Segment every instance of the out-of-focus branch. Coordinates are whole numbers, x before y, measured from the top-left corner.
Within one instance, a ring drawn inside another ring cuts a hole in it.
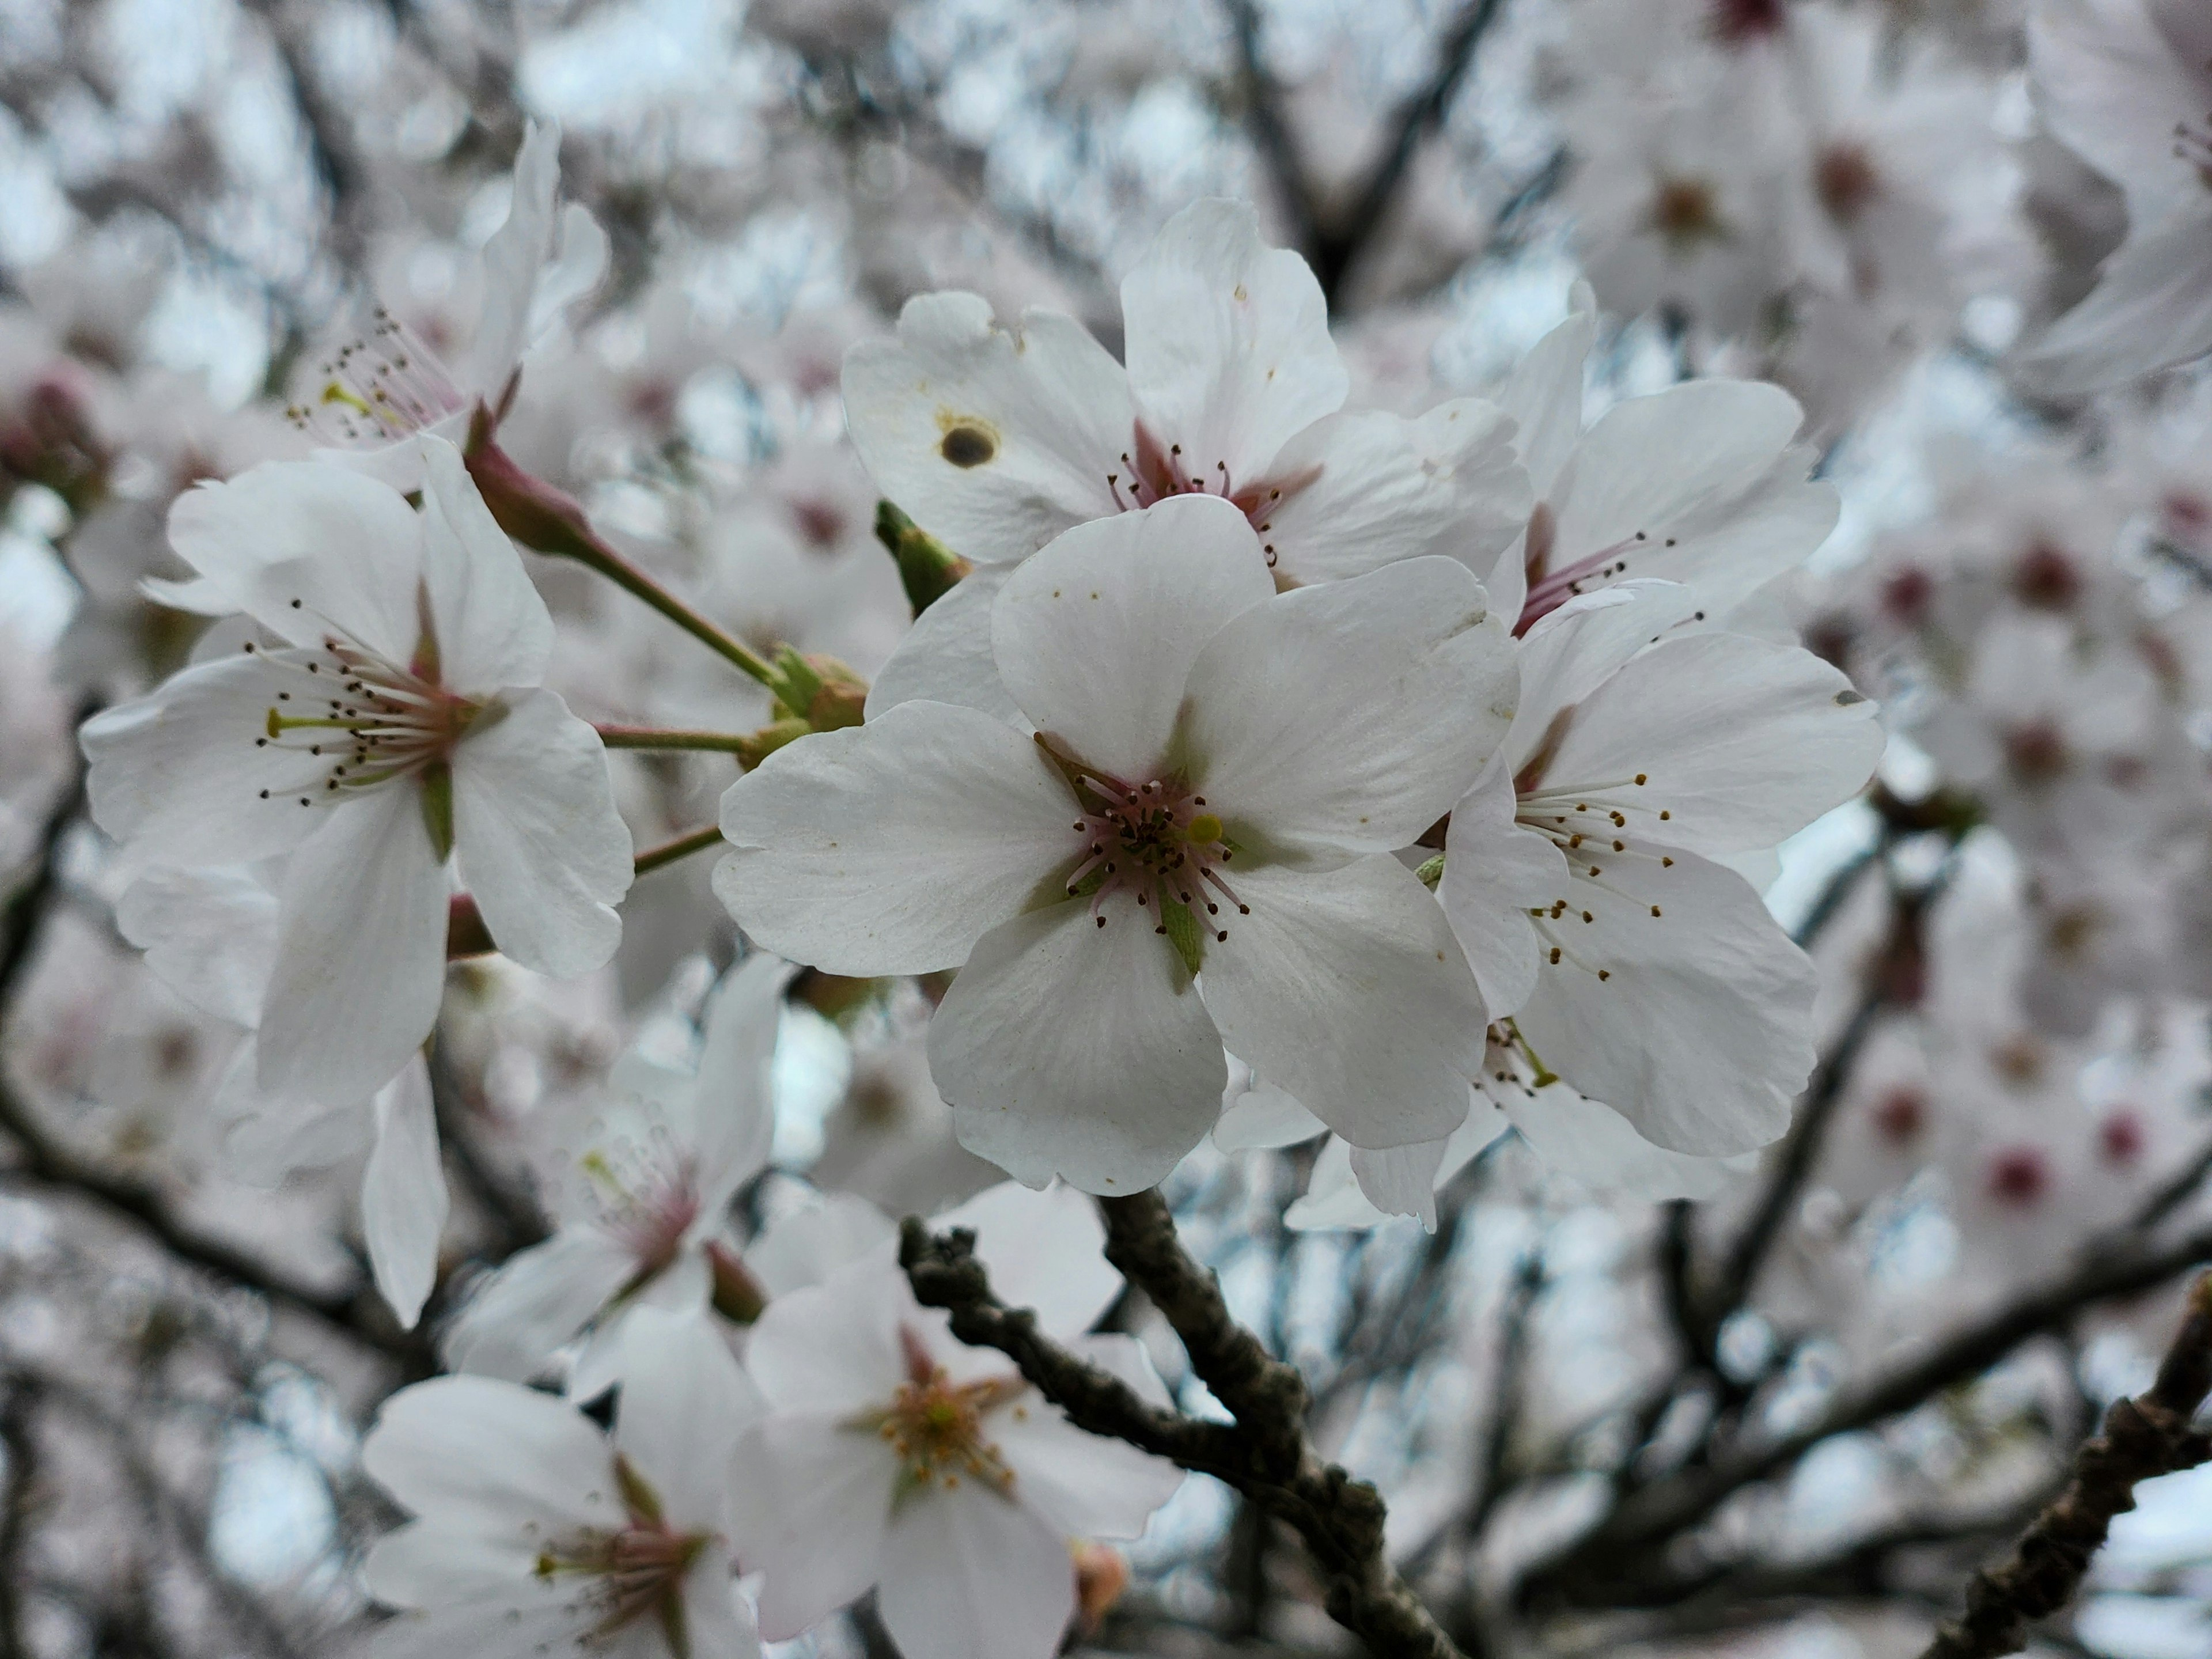
[[[538,1204],[525,1185],[493,1164],[477,1144],[464,1085],[443,1042],[433,1042],[428,1067],[434,1112],[441,1144],[469,1195],[497,1233],[495,1246],[498,1261],[544,1241],[550,1234]]]
[[[331,1292],[299,1280],[218,1239],[204,1237],[174,1217],[165,1197],[153,1186],[113,1174],[70,1149],[39,1123],[33,1113],[0,1075],[0,1130],[15,1143],[16,1160],[0,1176],[86,1199],[187,1264],[205,1269],[416,1366],[428,1351],[415,1337],[398,1332],[374,1310],[363,1308],[359,1292]],[[50,813],[44,827],[38,865],[0,913],[0,1020],[22,971],[27,967],[46,910],[57,887],[57,862],[63,838],[76,819],[82,800],[81,779]]]
[[[1917,1358],[1838,1395],[1821,1414],[1785,1435],[1720,1454],[1704,1467],[1686,1469],[1635,1492],[1566,1551],[1532,1572],[1523,1584],[1524,1596],[1612,1605],[1639,1593],[1634,1577],[1620,1571],[1624,1558],[1647,1553],[1702,1522],[1736,1492],[1790,1468],[1814,1447],[1835,1437],[1858,1431],[1925,1404],[1946,1389],[1980,1375],[2031,1338],[2059,1329],[2085,1309],[2103,1302],[2152,1290],[2212,1260],[2212,1226],[2154,1250],[2109,1240],[2087,1249],[2072,1273],[2020,1295],[1978,1321],[1935,1342]]]
[[[1384,1506],[1374,1489],[1322,1459],[1304,1433],[1307,1389],[1297,1369],[1275,1359],[1230,1316],[1215,1279],[1183,1252],[1164,1200],[1152,1192],[1100,1202],[1107,1221],[1109,1260],[1158,1307],[1182,1339],[1196,1374],[1236,1419],[1231,1425],[1198,1419],[1148,1402],[1121,1380],[1066,1352],[1038,1333],[1033,1314],[998,1304],[966,1231],[934,1237],[914,1218],[902,1227],[901,1257],[919,1301],[949,1310],[957,1336],[1008,1354],[1028,1379],[1086,1431],[1121,1439],[1228,1484],[1300,1534],[1322,1579],[1327,1611],[1377,1654],[1413,1659],[1458,1659],[1458,1650],[1388,1562],[1383,1537]]]
[[[329,198],[329,246],[334,259],[348,275],[358,275],[366,253],[366,228],[362,213],[370,180],[344,112],[331,99],[317,72],[303,32],[313,24],[294,17],[282,0],[252,0],[252,9],[260,15],[283,68],[289,94],[305,134],[309,161]]]
[[[1247,128],[1276,180],[1300,246],[1333,307],[1349,275],[1395,204],[1420,146],[1443,124],[1474,62],[1477,46],[1501,8],[1502,0],[1468,0],[1438,41],[1435,70],[1423,87],[1403,102],[1384,125],[1389,137],[1380,156],[1341,213],[1322,215],[1297,141],[1283,114],[1279,90],[1266,67],[1260,45],[1261,20],[1254,0],[1231,0],[1228,9],[1237,44]]]
[[[2192,1428],[2193,1419],[2212,1390],[2212,1275],[2205,1275],[2192,1289],[2183,1322],[2165,1355],[2152,1387],[2144,1395],[2115,1402],[2106,1417],[2103,1434],[2083,1443],[2074,1459],[2073,1477],[2061,1497],[2037,1517],[2005,1561],[1977,1573],[1969,1584],[1962,1619],[1941,1627],[1922,1659],[1997,1659],[2025,1647],[2028,1624],[2057,1612],[2072,1599],[2116,1516],[2135,1508],[2134,1487],[2142,1481],[2212,1462],[2212,1435]]]

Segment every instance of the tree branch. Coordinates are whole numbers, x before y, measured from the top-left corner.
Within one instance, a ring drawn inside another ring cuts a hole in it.
[[[1304,1434],[1307,1389],[1296,1369],[1272,1358],[1229,1314],[1215,1279],[1183,1252],[1164,1200],[1151,1192],[1100,1202],[1108,1225],[1107,1258],[1158,1306],[1185,1344],[1194,1371],[1236,1419],[1231,1425],[1194,1419],[1149,1403],[1122,1381],[1071,1354],[1038,1333],[1033,1314],[998,1304],[965,1230],[935,1237],[915,1218],[902,1224],[901,1259],[919,1301],[949,1311],[956,1336],[1009,1355],[1027,1378],[1082,1429],[1128,1443],[1223,1481],[1300,1534],[1323,1580],[1329,1614],[1388,1659],[1459,1659],[1458,1651],[1387,1560],[1383,1538],[1384,1506],[1374,1489],[1322,1459]]]
[[[2212,1259],[2212,1226],[2158,1249],[2093,1248],[2069,1276],[2022,1294],[1981,1320],[1938,1341],[1920,1357],[1840,1395],[1820,1416],[1793,1432],[1724,1455],[1637,1492],[1564,1553],[1531,1573],[1523,1586],[1524,1598],[1560,1597],[1596,1605],[1632,1605],[1636,1588],[1620,1571],[1625,1552],[1648,1550],[1702,1522],[1735,1493],[1792,1467],[1817,1444],[1910,1411],[1954,1384],[1979,1375],[2030,1338],[2059,1328],[2087,1306],[2153,1289]]]
[[[2025,1648],[2028,1625],[2059,1611],[2075,1595],[2094,1556],[2105,1543],[2112,1517],[2135,1508],[2134,1487],[2142,1481],[2212,1461],[2212,1436],[2191,1425],[2212,1389],[2212,1273],[2197,1281],[2181,1324],[2147,1394],[2115,1402],[2106,1415],[2102,1435],[2084,1443],[2075,1456],[2072,1479],[2063,1493],[2033,1522],[2005,1562],[1978,1571],[1967,1587],[1965,1613],[1957,1623],[1942,1626],[1922,1659],[1996,1659]]]

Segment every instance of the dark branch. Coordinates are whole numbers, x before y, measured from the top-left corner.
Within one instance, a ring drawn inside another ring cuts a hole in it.
[[[1557,1595],[1606,1606],[1628,1589],[1618,1568],[1625,1553],[1649,1549],[1702,1522],[1735,1493],[1792,1467],[1814,1447],[1836,1436],[1863,1430],[1925,1403],[1954,1384],[1979,1375],[2031,1338],[2059,1329],[2087,1306],[2153,1289],[2212,1259],[2212,1228],[2205,1228],[2157,1251],[2107,1246],[2089,1250],[2071,1274],[2021,1294],[1983,1319],[1936,1342],[1917,1358],[1839,1395],[1820,1416],[1790,1434],[1726,1455],[1635,1493],[1563,1555],[1531,1574],[1523,1589],[1532,1599]]]
[[[1376,1653],[1395,1659],[1458,1659],[1457,1650],[1389,1565],[1384,1548],[1384,1506],[1373,1488],[1319,1457],[1304,1432],[1306,1388],[1296,1369],[1276,1360],[1229,1315],[1214,1278],[1182,1251],[1164,1201],[1151,1193],[1104,1200],[1109,1259],[1159,1308],[1185,1344],[1194,1371],[1237,1419],[1231,1425],[1197,1419],[1146,1401],[1126,1383],[1062,1349],[1038,1333],[1033,1314],[998,1304],[966,1231],[933,1237],[917,1218],[902,1224],[901,1260],[920,1302],[949,1310],[957,1336],[1007,1354],[1030,1381],[1082,1429],[1126,1442],[1223,1481],[1301,1535],[1322,1579],[1327,1611]]]
[[[2135,1508],[2134,1487],[2142,1481],[2212,1462],[2212,1435],[2191,1428],[2195,1415],[2212,1390],[2212,1275],[2204,1276],[2193,1287],[2183,1322],[2147,1394],[2115,1402],[2106,1417],[2103,1434],[2084,1443],[2074,1459],[2073,1478],[2060,1498],[2036,1518],[2005,1562],[1978,1572],[1968,1586],[1963,1618],[1941,1628],[1922,1659],[1996,1659],[2025,1648],[2028,1625],[2057,1612],[2072,1599],[2116,1516]]]

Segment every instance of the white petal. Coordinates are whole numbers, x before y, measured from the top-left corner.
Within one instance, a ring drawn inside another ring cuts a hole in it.
[[[468,1654],[474,1659],[536,1659],[580,1642],[589,1626],[562,1588],[526,1578],[504,1597],[403,1614],[375,1627],[360,1650],[367,1659],[448,1659],[454,1654]],[[608,1655],[605,1659],[631,1659],[631,1655]],[[374,1568],[378,1554],[373,1550],[368,1568]],[[368,1577],[374,1593],[377,1580]]]
[[[1297,1145],[1326,1133],[1327,1126],[1285,1089],[1255,1079],[1254,1086],[1239,1095],[1225,1109],[1212,1134],[1217,1147],[1225,1152]]]
[[[1193,775],[1237,839],[1255,836],[1272,851],[1334,856],[1407,846],[1466,793],[1511,724],[1517,675],[1504,625],[1487,614],[1482,590],[1463,566],[1445,558],[1399,562],[1352,580],[1295,590],[1236,617],[1203,650],[1189,677],[1186,739]]]
[[[364,1099],[382,1086],[414,1055],[436,1021],[444,981],[448,884],[431,843],[416,787],[404,782],[375,789],[363,799],[329,809],[321,828],[292,856],[280,897],[282,927],[276,962],[260,1020],[259,1081],[265,1090],[336,1100]]]
[[[377,1287],[404,1328],[411,1328],[436,1279],[439,1241],[449,1206],[427,1066],[418,1056],[379,1093],[375,1102],[376,1139],[364,1172],[361,1202],[363,1232]]]
[[[1349,1148],[1350,1170],[1364,1196],[1383,1214],[1415,1217],[1431,1233],[1437,1228],[1435,1195],[1474,1158],[1511,1127],[1510,1121],[1485,1094],[1471,1091],[1467,1121],[1443,1141],[1383,1152]]]
[[[1124,279],[1121,289],[1128,378],[1139,406],[1162,445],[1182,443],[1186,462],[1211,483],[1217,463],[1226,463],[1233,489],[1255,481],[1292,434],[1341,406],[1349,381],[1328,332],[1326,303],[1318,283],[1300,255],[1265,246],[1251,206],[1205,198],[1176,214]]]
[[[718,1218],[736,1188],[767,1164],[775,1125],[769,1077],[783,1012],[783,993],[792,974],[789,963],[763,951],[748,958],[717,986],[704,1011],[702,1038],[693,1106],[692,1139],[704,1207]]]
[[[819,1412],[843,1419],[883,1402],[907,1375],[898,1334],[902,1324],[922,1323],[902,1274],[888,1257],[882,1261],[856,1261],[820,1284],[775,1297],[754,1326],[747,1343],[746,1366],[772,1406],[781,1413]]]
[[[1731,1160],[1675,1152],[1645,1140],[1623,1115],[1562,1085],[1553,1085],[1530,1096],[1522,1090],[1500,1091],[1504,1110],[1542,1161],[1599,1194],[1647,1201],[1676,1199],[1705,1200],[1720,1192],[1732,1179]]]
[[[2166,224],[2131,236],[2106,264],[2096,289],[2058,320],[2026,356],[2042,384],[2055,392],[2081,392],[2120,383],[2167,365],[2188,361],[2212,349],[2212,295],[2203,275],[2212,265],[2212,213],[2197,208],[2176,213]]]
[[[183,671],[144,698],[103,712],[84,724],[78,737],[88,761],[88,793],[94,819],[138,862],[184,867],[237,865],[289,851],[325,822],[320,805],[302,806],[298,791],[312,772],[313,793],[324,788],[320,763],[266,740],[269,714],[305,678],[258,653],[235,655]]]
[[[638,1266],[629,1251],[596,1226],[563,1227],[550,1238],[509,1258],[470,1300],[451,1328],[445,1342],[446,1360],[451,1369],[521,1382],[535,1377],[556,1350],[573,1338],[635,1274]]]
[[[1564,916],[1546,924],[1563,951],[1559,964],[1548,965],[1516,1022],[1545,1066],[1581,1092],[1608,1103],[1653,1143],[1681,1152],[1727,1156],[1767,1144],[1788,1128],[1790,1102],[1810,1073],[1814,1056],[1809,1019],[1818,975],[1741,877],[1686,852],[1663,854],[1674,861],[1662,866],[1659,849],[1652,856],[1593,855],[1602,879],[1574,878],[1564,885]]]
[[[1596,321],[1594,294],[1587,283],[1577,282],[1571,294],[1570,315],[1533,347],[1516,368],[1498,398],[1505,414],[1516,422],[1516,444],[1538,497],[1546,498],[1582,434],[1586,359],[1595,342]]]
[[[390,1607],[428,1608],[487,1599],[520,1603],[528,1596],[537,1551],[518,1528],[500,1536],[456,1528],[441,1517],[408,1522],[377,1540],[363,1566],[363,1577],[373,1596]]]
[[[1457,557],[1476,570],[1486,570],[1526,523],[1534,500],[1512,445],[1510,422],[1494,405],[1466,398],[1446,403],[1414,422],[1382,411],[1344,411],[1325,417],[1291,439],[1273,464],[1269,477],[1285,482],[1284,497],[1267,511],[1261,540],[1273,550],[1273,567],[1292,582],[1307,583],[1356,576],[1399,559],[1430,555]]]
[[[1493,763],[1482,780],[1453,810],[1445,866],[1437,896],[1464,951],[1488,1014],[1493,1020],[1511,1014],[1524,1003],[1540,972],[1538,939],[1528,910],[1556,897],[1567,877],[1565,859],[1550,840],[1515,823],[1516,801],[1510,776],[1503,764]]]
[[[765,1574],[758,1603],[761,1633],[776,1642],[796,1637],[875,1584],[882,1565],[891,1496],[899,1472],[896,1456],[876,1434],[825,1414],[780,1414],[749,1431],[740,1441],[732,1486],[732,1543],[744,1571]]]
[[[932,1229],[970,1228],[977,1233],[976,1253],[988,1272],[994,1292],[1009,1305],[1033,1309],[1045,1334],[1059,1338],[1086,1331],[1103,1315],[1125,1286],[1119,1273],[1103,1259],[1104,1228],[1091,1200],[1064,1185],[1038,1192],[1010,1181],[998,1184],[932,1219]]]
[[[1427,1231],[1435,1231],[1437,1178],[1449,1138],[1441,1138],[1376,1152],[1352,1146],[1348,1153],[1354,1178],[1368,1200],[1386,1215],[1413,1217],[1420,1220]]]
[[[555,200],[559,181],[560,127],[556,123],[528,123],[514,167],[508,215],[484,246],[483,255],[483,301],[464,372],[467,392],[495,403],[527,342],[532,295],[553,234]]]
[[[732,1564],[725,1547],[710,1542],[683,1580],[682,1591],[685,1632],[694,1659],[757,1659],[762,1650],[759,1630],[751,1605],[737,1589],[732,1577]]]
[[[615,1431],[616,1445],[656,1491],[672,1525],[680,1531],[720,1530],[725,1523],[731,1462],[742,1431],[766,1414],[765,1401],[732,1356],[716,1324],[703,1310],[683,1314],[640,1307],[623,1323],[622,1372],[624,1378]]]
[[[1108,926],[1097,927],[1086,901],[1068,901],[1012,920],[983,936],[929,1026],[929,1066],[964,1146],[1034,1185],[1057,1176],[1088,1193],[1130,1193],[1155,1184],[1207,1133],[1218,1112],[1227,1066],[1213,1024],[1169,940],[1154,933],[1151,911],[1118,896],[1101,908]]]
[[[465,696],[483,696],[507,688],[538,685],[555,641],[552,619],[508,538],[493,519],[454,447],[441,438],[418,439],[425,455],[422,573],[436,631],[441,683]]]
[[[1522,638],[1521,652],[1521,701],[1506,749],[1516,770],[1553,733],[1551,725],[1559,713],[1580,702],[1639,652],[1694,622],[1698,606],[1698,590],[1684,584],[1650,579],[1627,579],[1572,599],[1534,623]]]
[[[1416,877],[1392,857],[1379,854],[1317,874],[1269,867],[1240,872],[1232,879],[1250,914],[1224,917],[1228,940],[1208,944],[1201,976],[1206,1004],[1225,1041],[1256,1069],[1289,1091],[1339,1133],[1363,1146],[1388,1147],[1445,1136],[1465,1119],[1467,1082],[1481,1057],[1486,1018],[1475,982],[1440,908]]]
[[[1001,681],[992,647],[990,615],[1009,568],[983,566],[969,574],[917,617],[872,683],[866,702],[866,717],[872,721],[902,702],[930,701],[976,709],[1012,725],[1021,725],[1022,714]]]
[[[332,631],[396,664],[410,661],[419,636],[418,588],[422,543],[421,522],[400,493],[355,471],[319,462],[264,462],[224,483],[205,484],[180,495],[170,509],[167,534],[175,550],[264,626],[295,645],[318,647]]]
[[[1183,1471],[1119,1440],[1089,1433],[1073,1425],[1060,1412],[1030,1392],[1018,1401],[1023,1414],[1005,1408],[992,1414],[986,1427],[1016,1477],[1014,1496],[1019,1505],[1042,1519],[1054,1534],[1063,1538],[1134,1538],[1142,1534],[1151,1513],[1172,1497],[1182,1484]],[[1125,1360],[1143,1363],[1141,1344],[1131,1337],[1097,1338],[1085,1344],[1081,1357],[1097,1364],[1107,1342],[1123,1348]]]
[[[605,1525],[621,1514],[608,1443],[594,1424],[563,1400],[482,1376],[441,1377],[403,1389],[386,1401],[361,1452],[363,1468],[404,1508],[455,1531],[479,1531],[495,1538],[517,1536],[525,1526]]]
[[[1307,1192],[1290,1205],[1285,1212],[1285,1225],[1297,1231],[1370,1228],[1391,1218],[1375,1206],[1362,1190],[1351,1165],[1349,1144],[1334,1134],[1322,1146],[1309,1178]]]
[[[614,908],[629,889],[634,871],[631,836],[615,805],[609,768],[599,736],[550,690],[533,690],[509,695],[501,717],[481,720],[456,748],[452,766],[454,841],[461,872],[500,951],[526,968],[556,977],[573,977],[604,965],[620,944],[621,921]]]
[[[156,869],[132,883],[117,903],[115,919],[118,932],[144,951],[147,964],[169,989],[193,1007],[216,1018],[249,1028],[256,1024],[276,953],[278,905],[275,893],[240,869],[192,871]]]
[[[976,711],[919,702],[901,705],[861,726],[807,737],[777,751],[724,793],[721,824],[732,849],[714,872],[714,891],[744,929],[763,947],[830,972],[860,975],[927,972],[959,965],[985,931],[1022,911],[1041,884],[1071,869],[1080,844],[1074,795],[1030,738]]]
[[[954,1492],[933,1492],[902,1508],[885,1534],[878,1605],[884,1625],[907,1659],[1044,1659],[1054,1653],[1074,1607],[1074,1568],[1063,1538],[1037,1523],[1024,1507],[971,1483]]]
[[[1635,657],[1594,691],[1576,710],[1540,781],[1548,789],[1589,787],[1625,810],[1630,837],[1651,836],[1711,856],[1771,847],[1860,790],[1881,759],[1885,740],[1872,703],[1851,687],[1847,677],[1807,651],[1729,635],[1706,634],[1668,640]]]
[[[773,1298],[823,1281],[844,1266],[883,1248],[897,1237],[895,1224],[869,1200],[852,1193],[824,1193],[805,1206],[778,1215],[744,1250],[744,1263]]]
[[[1133,441],[1133,416],[1125,375],[1109,355],[1073,319],[1031,309],[1011,331],[994,326],[990,304],[975,295],[954,292],[917,295],[901,311],[896,343],[866,342],[848,352],[842,376],[847,418],[855,447],[878,488],[956,553],[988,564],[1024,558],[1071,525],[1118,511],[1108,479]]]
[[[226,1170],[235,1178],[252,1185],[276,1188],[295,1169],[323,1167],[364,1151],[373,1143],[375,1115],[368,1101],[342,1101],[333,1106],[262,1091],[257,1079],[257,1041],[242,1041],[209,1100],[209,1110],[222,1127]]]
[[[1156,777],[1164,759],[1191,667],[1209,640],[1234,617],[1274,598],[1274,589],[1257,537],[1237,508],[1218,498],[1191,495],[1164,501],[1148,510],[1077,526],[1022,565],[1009,577],[992,611],[994,653],[1005,686],[1028,720],[1074,757],[1132,784]]]

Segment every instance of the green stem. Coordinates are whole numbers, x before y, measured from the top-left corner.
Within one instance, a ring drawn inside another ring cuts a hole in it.
[[[781,689],[781,678],[768,661],[736,638],[689,606],[623,558],[594,533],[586,532],[564,553],[602,574],[657,611],[772,691]]]
[[[641,876],[697,852],[720,844],[722,839],[719,825],[709,825],[637,854],[635,860],[635,873]]]
[[[655,750],[700,750],[739,753],[749,739],[746,736],[694,730],[672,730],[602,723],[595,727],[606,748]]]
[[[773,691],[781,691],[783,679],[765,659],[691,608],[624,558],[592,528],[581,505],[572,497],[518,466],[492,439],[492,414],[480,404],[474,413],[464,455],[469,471],[492,517],[509,536],[525,546],[552,556],[572,558],[602,574],[649,605]]]

